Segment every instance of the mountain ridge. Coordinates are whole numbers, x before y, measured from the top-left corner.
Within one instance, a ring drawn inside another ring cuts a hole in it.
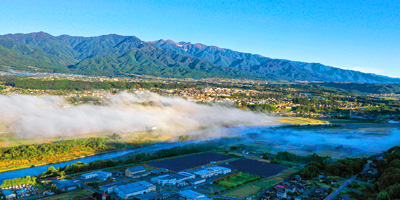
[[[44,32],[0,35],[0,46],[3,53],[0,54],[0,65],[15,69],[22,69],[30,71],[38,71],[42,70],[50,72],[82,73],[88,75],[97,75],[120,76],[132,74],[137,74],[178,78],[199,78],[212,77],[256,79],[275,81],[296,82],[300,81],[317,82],[347,82],[370,83],[400,83],[400,79],[337,68],[317,63],[310,63],[280,59],[275,59],[255,54],[235,51],[230,49],[189,42],[175,42],[171,40],[160,40],[148,42],[143,41],[135,36],[125,36],[113,34],[89,37],[64,35],[54,36]]]

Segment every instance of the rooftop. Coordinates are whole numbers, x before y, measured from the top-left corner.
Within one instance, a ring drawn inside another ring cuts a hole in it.
[[[195,199],[203,197],[205,197],[205,195],[191,190],[183,190],[185,191],[181,191],[180,194],[182,196],[189,199]]]
[[[141,171],[145,170],[147,169],[143,166],[138,166],[129,168],[126,169],[132,172]]]
[[[118,191],[123,193],[126,194],[132,193],[148,189],[150,187],[154,186],[154,185],[148,182],[144,181],[139,181],[141,182],[136,182],[124,185],[117,186]]]

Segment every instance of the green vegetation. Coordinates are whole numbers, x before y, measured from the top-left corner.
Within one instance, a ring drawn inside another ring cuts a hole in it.
[[[379,175],[377,183],[375,185],[376,190],[379,192],[378,197],[384,200],[396,199],[400,199],[400,146],[396,146],[388,150],[388,152],[385,156],[386,160],[374,160],[378,167]]]
[[[325,161],[323,160],[330,158],[328,157],[319,156],[319,155],[315,153],[305,156],[303,156],[295,154],[285,151],[280,151],[282,152],[278,152],[275,157],[274,160],[275,163],[279,163],[279,161],[286,161],[302,163],[308,163],[312,161],[321,162]]]
[[[2,188],[16,186],[24,184],[36,185],[36,177],[35,177],[25,176],[27,177],[19,178],[4,180],[2,184],[1,186],[0,184],[0,188]]]
[[[214,184],[227,188],[234,188],[245,184],[256,180],[261,179],[261,177],[259,176],[249,174],[240,172],[238,173],[228,177],[221,180],[219,180]]]
[[[0,171],[6,171],[24,168],[34,165],[41,165],[51,163],[55,163],[74,159],[78,157],[91,155],[99,153],[119,149],[117,148],[135,147],[135,145],[122,146],[118,144],[110,142],[110,140],[106,138],[88,138],[84,139],[74,139],[56,142],[40,144],[24,145],[9,147],[4,147],[0,148]]]
[[[304,168],[300,170],[300,174],[303,178],[307,179],[311,179],[318,176],[321,173],[325,173],[333,176],[348,177],[352,175],[355,175],[361,172],[364,167],[366,163],[366,159],[354,158],[345,158],[332,163],[328,163],[326,159],[320,159],[309,162]]]
[[[123,90],[127,90],[139,88],[149,89],[154,88],[166,89],[179,88],[185,88],[198,87],[203,84],[187,83],[173,83],[151,82],[135,82],[113,81],[96,81],[76,80],[58,79],[52,80],[48,80],[32,78],[23,78],[12,76],[8,77],[0,77],[0,81],[4,82],[4,85],[11,86],[18,88],[25,89],[53,90],[65,90],[70,91],[74,90],[78,91],[89,90],[107,90],[114,89]]]
[[[366,159],[354,158],[347,158],[339,160],[337,162],[328,164],[326,167],[325,172],[326,172],[331,175],[336,176],[344,177],[348,177],[352,175],[355,175],[361,172],[367,162],[367,160]]]

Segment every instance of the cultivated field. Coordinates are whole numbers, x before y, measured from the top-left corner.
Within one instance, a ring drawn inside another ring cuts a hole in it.
[[[261,178],[261,177],[258,176],[240,172],[238,174],[225,178],[216,182],[217,185],[227,188],[234,188],[243,185],[247,183]]]
[[[243,158],[242,159],[236,160],[223,165],[223,166],[240,171],[250,174],[265,177],[265,178],[278,174],[283,171],[287,169],[286,167],[280,165],[272,164],[265,162],[254,160]]]

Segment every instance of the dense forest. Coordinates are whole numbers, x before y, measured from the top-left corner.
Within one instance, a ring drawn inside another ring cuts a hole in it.
[[[388,150],[384,155],[384,159],[377,159],[373,161],[378,167],[379,176],[375,185],[375,190],[378,194],[378,198],[385,200],[396,199],[400,199],[400,146],[396,146]]]

